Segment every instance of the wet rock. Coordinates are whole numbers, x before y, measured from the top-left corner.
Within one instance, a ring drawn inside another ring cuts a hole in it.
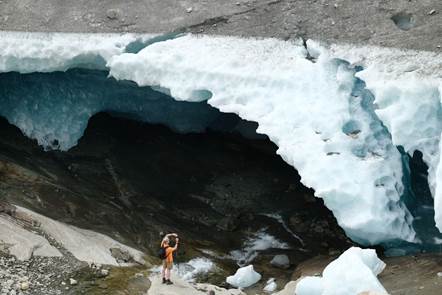
[[[118,263],[127,263],[132,262],[134,261],[132,256],[131,256],[129,252],[122,250],[119,248],[110,248],[111,255],[116,259]]]
[[[290,267],[290,261],[288,256],[284,254],[280,255],[275,255],[271,261],[270,264],[276,268],[287,269]]]

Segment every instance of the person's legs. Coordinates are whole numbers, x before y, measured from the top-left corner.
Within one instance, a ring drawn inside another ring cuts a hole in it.
[[[167,264],[164,260],[163,262],[162,269],[162,282],[165,283],[166,281],[166,276]]]
[[[169,284],[173,283],[170,281],[171,275],[172,266],[172,262],[168,262],[167,264],[166,273],[166,280],[168,284]]]

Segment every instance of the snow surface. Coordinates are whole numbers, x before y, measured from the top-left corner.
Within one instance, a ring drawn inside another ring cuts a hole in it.
[[[105,235],[88,230],[82,229],[56,221],[22,207],[16,206],[17,210],[16,212],[27,216],[32,220],[36,221],[39,225],[40,229],[53,238],[72,254],[79,260],[91,263],[121,266],[130,265],[125,263],[120,263],[111,255],[110,248],[118,248],[129,253],[133,257],[134,261],[143,264],[143,253],[118,242]]]
[[[206,102],[221,111],[235,113],[242,118],[259,123],[258,132],[265,134],[279,147],[278,153],[288,163],[298,170],[304,184],[314,189],[317,197],[323,198],[327,207],[332,210],[338,222],[352,239],[366,245],[396,240],[419,242],[412,227],[413,218],[401,200],[404,193],[403,179],[408,175],[403,171],[401,156],[396,147],[400,145],[409,153],[419,149],[429,167],[429,181],[435,199],[436,223],[442,229],[442,190],[437,184],[442,182],[442,166],[440,162],[440,140],[442,129],[441,96],[442,54],[346,45],[325,46],[309,41],[308,48],[312,61],[307,58],[307,51],[300,41],[290,41],[185,35],[176,39],[151,42],[153,35],[102,35],[7,33],[0,33],[0,72],[18,72],[22,73],[64,71],[71,68],[109,69],[111,76],[119,80],[131,80],[142,86],[150,86],[181,101]],[[59,96],[52,93],[42,93],[50,98],[44,103],[40,104],[27,98],[22,106],[16,107],[22,97],[19,93],[12,99],[7,91],[0,95],[0,99],[7,101],[7,109],[2,105],[3,115],[42,145],[54,148],[67,149],[75,145],[82,133],[90,116],[99,111],[129,111],[132,117],[149,122],[166,122],[181,117],[196,117],[192,115],[167,110],[171,103],[157,109],[152,103],[136,109],[142,98],[126,109],[131,100],[124,96],[116,103],[94,101],[89,106],[87,93],[78,100],[74,97],[66,104],[55,102],[69,96],[69,91]],[[150,45],[136,53],[127,49],[134,41]],[[186,125],[186,120],[177,120],[172,126]]]
[[[245,267],[239,268],[233,276],[230,276],[226,278],[226,282],[231,285],[235,287],[242,288],[246,288],[253,285],[258,282],[261,278],[261,275],[254,270],[253,265],[250,265]]]
[[[324,269],[322,277],[307,277],[298,282],[297,286],[295,291],[296,295],[352,295],[359,294],[363,292],[371,291],[380,294],[387,294],[387,292],[378,280],[377,275],[381,273],[386,265],[377,256],[375,250],[369,249],[363,249],[356,247],[352,247],[346,251]]]

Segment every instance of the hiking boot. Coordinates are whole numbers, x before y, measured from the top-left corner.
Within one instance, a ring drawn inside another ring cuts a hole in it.
[[[162,284],[166,284],[167,282],[168,281],[164,278],[162,278]]]
[[[172,285],[174,283],[169,280],[166,280],[166,284],[168,285]]]

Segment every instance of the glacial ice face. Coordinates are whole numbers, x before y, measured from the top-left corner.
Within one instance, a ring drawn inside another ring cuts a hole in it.
[[[442,182],[442,165],[440,165],[440,141],[442,129],[442,111],[441,107],[442,91],[442,54],[431,52],[406,51],[395,49],[386,49],[374,47],[359,48],[354,46],[339,46],[333,45],[331,49],[332,55],[347,60],[353,64],[361,66],[365,69],[357,73],[357,77],[365,81],[367,88],[375,95],[376,113],[391,133],[393,143],[404,148],[411,156],[417,150],[422,152],[424,161],[428,166],[428,182],[434,198],[435,221],[438,228],[442,230]]]
[[[442,174],[439,157],[440,131],[441,56],[437,54],[340,45],[321,46],[309,41],[307,50],[299,41],[260,40],[186,35],[172,40],[145,35],[101,35],[0,33],[0,72],[35,73],[28,75],[9,73],[0,74],[0,113],[45,147],[67,149],[76,144],[84,129],[90,116],[99,111],[106,111],[153,123],[162,123],[182,132],[201,130],[217,124],[220,114],[209,108],[204,101],[223,112],[235,113],[244,119],[258,122],[260,133],[268,135],[279,147],[278,153],[299,171],[304,184],[315,189],[316,193],[334,213],[339,223],[351,238],[363,244],[374,244],[393,240],[416,241],[411,215],[400,200],[404,193],[403,181],[407,176],[402,167],[401,156],[395,146],[403,146],[406,152],[422,151],[430,173],[429,180],[435,196],[436,219],[439,225],[442,221],[442,194],[436,185]],[[110,74],[118,80],[129,80],[167,94],[163,95],[144,87],[137,88],[127,82],[119,83],[93,72],[69,71],[65,73],[38,74],[33,72],[65,71],[72,68],[110,70]],[[168,95],[179,101],[201,102],[188,107],[186,102],[173,102]],[[246,134],[251,128],[235,127]]]
[[[400,200],[403,191],[401,158],[388,133],[371,108],[373,98],[355,76],[355,71],[345,62],[332,58],[324,53],[320,54],[316,64],[306,59],[307,51],[300,43],[271,40],[243,40],[234,38],[185,36],[174,40],[153,44],[136,54],[122,54],[109,60],[110,73],[114,78],[135,81],[139,86],[148,85],[157,86],[168,91],[176,100],[199,101],[206,98],[199,94],[210,92],[209,104],[224,112],[232,112],[247,120],[259,122],[258,132],[268,135],[279,147],[278,153],[291,165],[298,170],[305,185],[314,188],[317,196],[323,198],[327,207],[331,209],[342,227],[351,238],[363,244],[372,244],[397,239],[415,242],[415,234],[411,226],[412,217]]]

